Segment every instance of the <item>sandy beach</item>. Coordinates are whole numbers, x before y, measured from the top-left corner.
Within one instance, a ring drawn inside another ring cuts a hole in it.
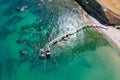
[[[102,24],[94,18],[92,16],[88,16],[89,18],[90,20],[91,18],[90,23],[93,25],[97,25],[98,26],[105,27],[108,29],[98,28],[97,29],[98,31],[103,34],[110,43],[112,45],[119,51],[120,51],[120,31],[112,26],[106,26]]]

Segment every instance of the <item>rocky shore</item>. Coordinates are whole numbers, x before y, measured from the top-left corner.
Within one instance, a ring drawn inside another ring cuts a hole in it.
[[[120,8],[120,5],[117,6],[113,6],[113,5],[115,5],[115,2],[113,2],[112,0],[111,2],[107,2],[107,0],[75,0],[79,2],[80,6],[82,6],[82,7],[86,11],[84,12],[84,20],[86,24],[90,24],[94,26],[94,25],[101,26],[101,27],[105,27],[106,28],[107,27],[107,29],[102,29],[102,28],[99,28],[97,29],[98,32],[102,33],[110,43],[111,45],[113,45],[117,50],[120,51],[120,30],[116,29],[113,25],[120,25],[120,13],[118,13],[120,10],[119,8]],[[113,11],[114,9],[113,8],[118,7],[115,9],[115,11]],[[112,5],[112,1],[114,4]],[[111,4],[112,6],[109,5]],[[118,8],[119,10],[117,10]],[[113,0],[116,1],[116,0]],[[117,1],[120,1],[120,0]],[[106,3],[105,2],[106,1]],[[119,2],[118,3],[119,3]],[[108,4],[107,3],[108,3]],[[116,3],[117,4],[117,3]],[[111,7],[111,8],[110,7]],[[118,11],[118,12],[117,12]],[[86,12],[87,12],[87,13]]]
[[[119,6],[120,0],[110,0],[112,1],[108,0],[76,0],[88,14],[94,17],[98,20],[103,24],[108,25],[120,25],[120,4]]]

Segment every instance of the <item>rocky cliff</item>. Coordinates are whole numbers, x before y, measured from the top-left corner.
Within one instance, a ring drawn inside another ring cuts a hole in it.
[[[120,0],[76,0],[83,8],[87,13],[93,16],[97,19],[102,23],[108,25],[120,25]]]

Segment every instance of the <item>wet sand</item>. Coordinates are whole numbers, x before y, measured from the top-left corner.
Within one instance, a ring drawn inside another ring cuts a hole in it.
[[[91,16],[87,16],[89,17],[90,20],[91,18],[90,22],[91,20],[91,24],[96,25],[103,27],[107,27],[107,29],[97,28],[98,31],[103,34],[110,43],[112,45],[119,51],[120,51],[120,31],[115,28],[112,26],[106,26],[97,21],[96,19]]]

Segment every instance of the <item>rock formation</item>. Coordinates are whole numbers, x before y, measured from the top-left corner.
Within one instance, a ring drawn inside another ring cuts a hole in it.
[[[83,8],[87,13],[93,16],[97,19],[102,23],[108,25],[120,25],[120,0],[76,0]]]

